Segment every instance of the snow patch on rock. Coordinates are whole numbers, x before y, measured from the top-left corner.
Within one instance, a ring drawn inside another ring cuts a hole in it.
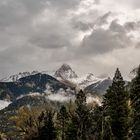
[[[0,110],[1,110],[7,107],[11,102],[6,101],[2,100],[0,100]]]

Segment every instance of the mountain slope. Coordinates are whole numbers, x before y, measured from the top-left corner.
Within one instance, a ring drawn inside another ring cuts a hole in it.
[[[6,99],[7,100],[13,101],[14,100],[18,97],[22,95],[24,95],[35,92],[42,93],[50,91],[56,93],[61,89],[65,90],[65,92],[68,88],[73,89],[82,89],[89,93],[97,93],[101,95],[105,93],[107,88],[111,85],[112,80],[107,78],[103,79],[96,77],[91,73],[87,74],[83,76],[79,77],[75,72],[69,65],[65,64],[63,64],[59,69],[54,72],[44,71],[40,73],[38,71],[28,72],[19,73],[19,74],[11,76],[8,79],[2,80],[6,82],[0,82],[0,100]],[[49,74],[49,75],[47,74],[48,72]],[[51,77],[50,75],[51,73]]]
[[[111,85],[112,81],[111,79],[107,77],[108,78],[102,78],[104,79],[96,77],[91,73],[89,73],[83,76],[79,77],[72,69],[69,65],[65,64],[64,64],[56,71],[54,76],[60,81],[68,85],[69,86],[75,87],[79,89],[82,89],[89,93],[96,93],[101,95],[105,93],[109,86]]]
[[[88,86],[84,89],[86,91],[84,92],[91,93],[97,93],[101,95],[105,94],[107,89],[108,89],[108,87],[112,84],[112,80],[110,78],[106,78],[106,79],[99,81]]]
[[[53,77],[49,75],[45,74],[38,73],[38,74],[28,76],[20,79],[16,82],[0,82],[0,99],[3,100],[5,99],[10,100],[14,100],[18,97],[22,95],[24,95],[35,92],[43,93],[48,91],[50,92],[51,90],[54,94],[55,93],[61,89],[67,90],[67,89],[71,87],[69,87],[63,83],[62,83]]]

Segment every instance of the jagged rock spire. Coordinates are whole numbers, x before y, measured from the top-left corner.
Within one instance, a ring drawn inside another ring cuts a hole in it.
[[[63,64],[55,73],[55,77],[59,77],[63,79],[68,79],[75,78],[79,77],[77,75],[68,64]]]

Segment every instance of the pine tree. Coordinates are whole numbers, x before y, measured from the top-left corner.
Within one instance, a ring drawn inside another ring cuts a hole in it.
[[[67,128],[66,136],[66,140],[77,140],[77,132],[78,127],[77,123],[78,125],[77,120],[75,113],[73,112],[75,114],[71,114]]]
[[[66,138],[66,131],[68,123],[68,119],[69,119],[68,113],[65,106],[63,105],[60,110],[60,111],[57,116],[58,124],[58,128],[61,135],[60,138],[61,136],[61,140],[65,140]]]
[[[103,108],[104,117],[107,118],[107,122],[109,123],[111,127],[112,137],[115,137],[112,139],[119,140],[127,140],[128,138],[128,117],[129,113],[128,104],[128,94],[125,89],[125,82],[124,82],[120,72],[118,68],[117,69],[115,75],[113,79],[113,81],[112,86],[110,86],[106,93],[104,97]]]
[[[131,92],[131,96],[130,96],[131,98],[133,114],[133,119],[132,134],[132,139],[135,140],[139,140],[140,138],[140,65],[137,70],[137,74],[135,78],[132,80]]]
[[[76,96],[75,105],[76,105],[75,110],[71,113],[70,114],[70,118],[67,131],[67,135],[66,139],[69,140],[89,140],[91,127],[92,122],[91,124],[89,117],[90,119],[90,112],[88,108],[87,107],[86,101],[86,97],[85,93],[81,90],[80,91]]]
[[[93,137],[94,140],[101,140],[102,128],[102,116],[103,112],[102,114],[103,110],[102,107],[98,106],[97,105],[94,109],[94,111],[92,113],[92,123]]]
[[[96,106],[92,114],[92,119],[91,124],[92,122],[92,128],[93,132],[92,139],[97,140],[114,140],[114,139],[111,128],[110,121],[109,117],[104,115],[103,108],[103,106]]]
[[[44,125],[40,130],[40,134],[39,139],[42,140],[55,140],[56,138],[56,130],[54,126],[53,117],[53,113],[50,111],[49,110],[46,114],[46,115],[44,119]]]
[[[76,112],[78,124],[77,139],[80,140],[86,140],[86,130],[87,132],[86,127],[86,123],[85,125],[88,115],[87,117],[88,112],[86,104],[86,96],[85,94],[82,90],[77,94],[76,101],[75,100],[77,107]]]

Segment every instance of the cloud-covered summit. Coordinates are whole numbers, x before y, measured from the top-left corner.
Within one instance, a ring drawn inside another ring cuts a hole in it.
[[[83,73],[92,72],[96,74],[106,73],[110,74],[113,73],[116,67],[120,67],[123,73],[126,77],[131,69],[139,64],[140,56],[140,44],[139,40],[140,32],[140,2],[137,0],[119,0],[117,1],[113,0],[111,1],[105,0],[33,0],[1,0],[0,3],[0,68],[1,66],[0,78],[20,71],[43,70],[54,69],[63,63],[70,63],[78,72]]]

